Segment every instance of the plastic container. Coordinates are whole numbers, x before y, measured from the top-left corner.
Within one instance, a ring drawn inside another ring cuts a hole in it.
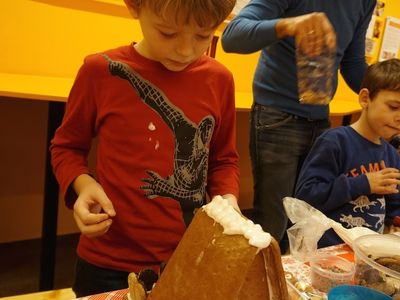
[[[354,279],[356,284],[372,288],[380,291],[390,296],[398,295],[400,298],[400,272],[394,270],[400,268],[400,237],[392,234],[367,235],[358,238],[354,241],[353,248],[355,256],[356,268]]]
[[[392,298],[383,293],[377,291],[366,287],[355,285],[340,285],[333,288],[329,291],[328,296],[328,300],[368,300],[372,299],[377,300],[392,300]]]
[[[313,287],[323,292],[327,292],[333,287],[344,284],[349,284],[353,282],[353,277],[355,268],[353,263],[341,257],[333,255],[323,254],[317,254],[312,257],[310,262],[311,272],[311,282]]]

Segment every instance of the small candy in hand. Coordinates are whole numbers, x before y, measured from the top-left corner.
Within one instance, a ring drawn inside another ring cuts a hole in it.
[[[151,291],[154,285],[158,279],[158,275],[157,274],[154,270],[150,269],[144,269],[140,271],[138,275],[138,281],[142,283],[146,291],[147,292]]]

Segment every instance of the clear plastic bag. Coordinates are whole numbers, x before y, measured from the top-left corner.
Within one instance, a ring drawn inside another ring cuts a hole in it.
[[[346,244],[352,247],[353,241],[361,236],[369,234],[378,234],[370,229],[363,227],[354,227],[349,229],[345,228],[339,223],[329,218],[306,202],[295,198],[285,197],[283,200],[285,210],[288,217],[294,225],[287,230],[289,241],[291,255],[299,260],[308,261],[317,249],[318,242],[326,230],[332,228]]]
[[[324,105],[329,104],[333,94],[333,87],[334,67],[336,52],[325,45],[320,55],[312,56],[305,54],[300,48],[296,48],[296,60],[297,70],[299,102],[303,104]]]
[[[322,213],[304,201],[295,198],[285,197],[283,203],[288,217],[294,225],[287,230],[290,247],[290,252],[292,256],[300,260],[307,261],[317,249],[317,243],[324,233],[327,230],[332,227],[332,220],[327,217]]]

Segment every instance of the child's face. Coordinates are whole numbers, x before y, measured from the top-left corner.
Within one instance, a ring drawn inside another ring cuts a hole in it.
[[[143,35],[143,40],[136,45],[136,48],[139,53],[148,58],[160,62],[167,69],[173,71],[182,71],[189,65],[198,59],[207,49],[214,34],[215,28],[201,28],[193,21],[188,24],[183,23],[178,25],[174,22],[175,19],[173,14],[166,20],[157,15],[146,7],[142,7],[136,17],[140,22]]]
[[[388,139],[395,135],[400,133],[400,92],[396,92],[387,90],[381,90],[377,94],[372,101],[368,99],[366,111],[368,123],[371,130],[378,136],[383,138]]]

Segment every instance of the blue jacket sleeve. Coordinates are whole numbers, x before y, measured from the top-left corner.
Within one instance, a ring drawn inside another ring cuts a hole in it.
[[[392,196],[386,197],[386,217],[390,219],[392,219],[397,216],[400,216],[400,195],[398,194]]]
[[[343,77],[347,84],[355,93],[359,92],[365,72],[368,66],[365,60],[365,38],[366,34],[376,2],[377,1],[367,1],[365,5],[364,16],[357,24],[357,28],[354,34],[351,42],[345,51],[340,67],[340,71]]]
[[[370,189],[366,175],[362,175],[355,177],[348,177],[343,171],[341,149],[340,145],[332,138],[327,137],[324,133],[316,141],[302,167],[298,180],[295,193],[296,197],[309,203],[320,211],[325,212],[335,209],[361,195],[370,194]]]
[[[277,41],[275,26],[280,17],[282,17],[289,4],[290,0],[272,0],[268,1],[262,0],[253,0],[246,6],[239,13],[228,25],[223,32],[221,40],[223,49],[227,52],[246,53],[250,53],[258,51],[267,46]]]

